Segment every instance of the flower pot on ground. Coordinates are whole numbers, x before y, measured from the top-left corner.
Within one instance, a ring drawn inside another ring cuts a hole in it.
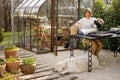
[[[10,56],[13,57],[17,57],[19,48],[11,45],[8,45],[4,50],[5,58],[9,58]]]
[[[36,68],[35,59],[33,58],[24,58],[22,64],[20,66],[21,72],[26,75],[29,74],[33,74],[35,72]]]
[[[0,80],[19,80],[19,73],[13,72],[8,72],[10,73],[7,72],[3,74],[3,79]]]
[[[3,59],[0,58],[0,74],[2,75],[5,71],[5,67],[6,65]]]
[[[6,61],[6,71],[11,72],[18,72],[19,70],[19,66],[20,62],[19,58],[11,57],[9,58],[7,58]]]

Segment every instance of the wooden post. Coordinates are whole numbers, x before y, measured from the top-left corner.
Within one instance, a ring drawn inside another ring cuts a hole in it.
[[[55,5],[55,0],[51,0],[51,52],[52,52],[56,55],[57,55],[56,51],[54,50],[55,40],[55,36],[54,38],[55,34],[55,28],[56,22],[56,18]]]
[[[93,0],[92,11],[92,16],[94,16],[94,6],[95,0]]]
[[[81,0],[78,0],[78,21],[80,18],[80,12]]]

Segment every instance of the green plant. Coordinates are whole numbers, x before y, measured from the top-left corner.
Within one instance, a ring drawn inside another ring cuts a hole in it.
[[[62,28],[61,26],[58,30],[58,34],[62,34],[63,32]]]
[[[120,0],[113,0],[112,4],[108,6],[103,3],[103,0],[95,0],[94,8],[94,12],[93,12],[95,17],[99,17],[103,19],[105,21],[104,28],[98,30],[110,30],[111,27],[118,27],[118,23],[120,26],[120,20],[119,22],[120,18],[120,8],[118,7],[120,7],[119,3],[120,5]],[[104,39],[106,40],[102,40],[104,48],[107,49],[113,50],[113,48],[120,49],[120,39],[118,40],[118,44],[119,45],[113,44],[117,41],[113,39],[112,41],[112,39],[110,40]]]
[[[5,64],[4,60],[0,58],[0,66]]]
[[[35,60],[35,58],[24,58],[23,60],[23,64],[26,65],[30,65],[34,64]]]
[[[16,80],[14,78],[8,77],[10,78],[6,77],[8,78],[0,78],[0,80]]]
[[[63,41],[69,41],[69,37],[67,36],[65,37],[63,37]]]
[[[19,74],[18,72],[8,72],[10,73],[6,72],[2,75],[5,77],[0,79],[1,80],[16,80],[15,77],[15,76]]]
[[[8,46],[3,49],[6,50],[18,50],[18,47],[14,46],[15,45],[10,45],[9,41],[8,43]]]
[[[8,62],[15,62],[19,61],[19,58],[11,57],[10,57],[5,60]]]

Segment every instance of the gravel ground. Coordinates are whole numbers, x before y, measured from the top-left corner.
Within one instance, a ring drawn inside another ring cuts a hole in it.
[[[120,80],[120,55],[119,53],[117,57],[115,57],[113,56],[113,52],[112,52],[108,50],[102,50],[99,54],[99,58],[100,66],[102,66],[102,68],[95,70],[94,70],[91,72],[85,72],[78,74],[72,74],[66,77],[75,76],[73,77],[78,77],[78,78],[74,80]],[[50,65],[50,67],[52,67],[59,61],[63,60],[67,58],[69,58],[69,52],[71,51],[65,51],[61,52],[58,52],[58,56],[54,56],[53,53],[43,54],[35,56],[41,61],[46,63]],[[84,51],[82,50],[74,50],[75,56],[81,56],[79,55],[84,54]],[[62,77],[61,79],[58,80],[65,80],[68,78],[63,79]]]

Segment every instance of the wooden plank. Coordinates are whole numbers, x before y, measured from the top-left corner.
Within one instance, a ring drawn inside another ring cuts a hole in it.
[[[59,73],[55,73],[50,75],[49,75],[37,78],[31,79],[29,80],[52,80],[57,78],[61,76]]]
[[[53,70],[49,70],[51,71],[45,71],[37,73],[36,73],[29,75],[20,76],[20,79],[27,80],[29,80],[35,78],[41,77],[53,74],[54,73]]]

